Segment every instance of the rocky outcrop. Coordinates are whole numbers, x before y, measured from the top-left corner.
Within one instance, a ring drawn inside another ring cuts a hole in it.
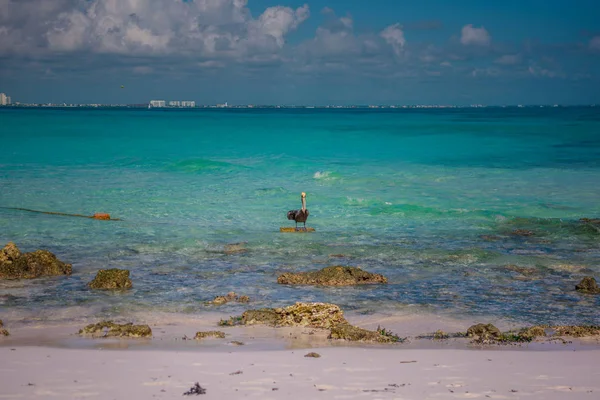
[[[196,333],[195,338],[196,339],[201,339],[213,337],[216,338],[225,338],[225,333],[221,331],[200,331]]]
[[[10,335],[8,331],[9,330],[4,329],[2,320],[0,320],[0,337],[4,336],[8,336]]]
[[[99,270],[96,276],[92,281],[88,283],[88,286],[93,289],[104,289],[109,290],[128,289],[132,287],[132,283],[129,277],[131,271],[112,268],[114,269],[102,270],[104,269]]]
[[[385,343],[402,342],[404,340],[384,329],[379,328],[375,331],[372,331],[346,324],[340,324],[331,328],[329,339],[342,339],[352,341],[361,341]]]
[[[103,321],[96,324],[91,324],[78,331],[80,335],[88,335],[94,337],[100,337],[104,338],[111,337],[119,337],[142,338],[152,337],[152,333],[151,328],[147,325],[133,325],[133,323],[119,324],[114,323],[111,321]]]
[[[594,277],[587,276],[582,279],[580,283],[576,285],[576,290],[579,292],[587,294],[600,294],[600,288],[597,283]]]
[[[387,279],[382,275],[368,272],[356,267],[330,266],[317,271],[304,272],[298,273],[285,273],[279,276],[277,280],[279,284],[313,285],[336,286],[344,286],[366,284],[370,284],[387,283]]]
[[[240,296],[238,295],[234,292],[229,292],[227,295],[223,296],[219,296],[215,297],[213,301],[210,302],[211,304],[216,305],[220,305],[225,304],[229,302],[248,303],[250,300],[248,296]]]
[[[21,253],[17,246],[10,241],[0,252],[0,279],[31,279],[43,276],[68,275],[72,274],[72,265],[58,260],[56,256],[50,252],[45,250],[39,250],[27,253]]]
[[[387,343],[402,340],[384,329],[379,329],[375,331],[370,331],[352,326],[348,322],[344,317],[343,312],[337,305],[326,303],[299,303],[283,308],[268,308],[245,311],[241,317],[234,317],[220,322],[220,326],[264,324],[275,327],[302,327],[326,329],[330,330],[329,339],[342,339],[354,341],[366,341]]]
[[[467,336],[473,339],[474,342],[481,343],[486,343],[501,340],[502,336],[502,332],[498,328],[491,324],[484,324],[480,323],[472,326],[468,328],[467,332]]]

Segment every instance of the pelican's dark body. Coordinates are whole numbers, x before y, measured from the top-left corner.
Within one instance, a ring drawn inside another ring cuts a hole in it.
[[[294,220],[297,224],[298,222],[305,223],[309,215],[309,211],[307,210],[292,210],[288,211],[287,216],[288,220]]]

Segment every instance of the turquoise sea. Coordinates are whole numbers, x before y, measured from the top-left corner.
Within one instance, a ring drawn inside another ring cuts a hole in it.
[[[216,311],[235,315],[247,306],[232,303],[218,308],[205,302],[231,291],[250,296],[252,308],[288,305],[300,300],[338,303],[344,310],[362,314],[426,314],[533,323],[600,323],[600,297],[575,293],[574,287],[586,274],[600,279],[600,230],[579,218],[600,218],[600,107],[543,108],[383,109],[211,109],[189,110],[104,109],[0,109],[0,207],[17,207],[46,211],[85,214],[104,212],[123,221],[105,221],[40,214],[0,208],[0,246],[13,240],[22,251],[50,250],[62,260],[73,264],[73,276],[0,282],[0,316],[6,320],[56,322],[135,317],[149,312],[194,315]],[[388,276],[389,285],[337,288],[281,286],[275,282],[279,272],[316,270],[328,265],[351,265]],[[129,268],[135,288],[125,293],[92,292],[86,286],[100,268]],[[279,233],[279,227],[294,225],[286,219],[287,210],[300,208],[300,192],[307,192],[308,224],[316,233]],[[534,232],[530,237],[511,234],[517,228]],[[234,242],[245,251],[228,252]]]

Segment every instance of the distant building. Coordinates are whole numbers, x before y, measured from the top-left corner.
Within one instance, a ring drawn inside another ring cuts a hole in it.
[[[11,103],[11,98],[4,93],[0,93],[0,105],[3,106],[10,105]]]
[[[172,107],[179,107],[181,106],[181,102],[179,101],[169,101],[169,106]]]
[[[166,101],[164,100],[151,100],[149,105],[151,106],[149,107],[160,108],[166,107]]]
[[[195,101],[181,101],[181,107],[187,107],[192,108],[196,106],[196,105]]]

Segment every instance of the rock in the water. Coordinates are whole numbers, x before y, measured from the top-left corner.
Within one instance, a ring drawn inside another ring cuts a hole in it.
[[[1,319],[0,322],[0,336],[8,336],[10,335],[8,331],[7,330],[3,328],[3,323]]]
[[[102,270],[104,269],[99,270],[96,276],[92,281],[88,283],[88,286],[93,289],[128,289],[132,287],[132,283],[129,277],[131,271],[112,268],[114,269]]]
[[[0,251],[0,279],[31,279],[43,276],[64,275],[70,275],[72,272],[72,265],[59,261],[55,255],[48,251],[44,250],[39,250],[27,253],[21,253],[14,243],[10,242]]]
[[[277,282],[281,284],[323,285],[330,286],[343,286],[365,284],[370,284],[387,283],[387,279],[382,275],[368,272],[356,267],[330,266],[318,271],[314,271],[298,273],[284,273],[278,277]]]
[[[266,324],[272,326],[301,326],[328,329],[338,324],[347,322],[343,316],[343,312],[337,305],[325,303],[300,303],[283,308],[252,310],[245,311],[242,317],[243,323],[247,325],[256,324]]]
[[[376,331],[372,331],[350,325],[351,324],[339,324],[331,328],[329,339],[342,339],[352,341],[362,341],[386,343],[400,342],[404,340],[384,329],[379,329]]]
[[[587,276],[582,279],[580,283],[576,285],[576,290],[579,292],[589,294],[600,294],[600,288],[597,283],[594,277]]]
[[[211,304],[218,305],[227,304],[225,303],[231,302],[248,303],[250,300],[248,296],[240,296],[238,295],[234,292],[229,292],[227,295],[223,296],[219,296],[215,297]]]
[[[467,336],[474,338],[474,342],[483,343],[495,341],[502,339],[502,332],[492,324],[481,324],[474,325],[468,328],[467,332]]]
[[[87,326],[79,331],[79,335],[90,335],[94,337],[121,337],[142,338],[151,337],[152,333],[151,328],[147,325],[133,325],[133,323],[119,324],[114,323],[111,321],[103,321],[96,324],[91,324]]]
[[[20,257],[21,253],[17,246],[16,246],[14,242],[8,242],[2,250],[0,250],[0,264],[9,262],[13,262]]]
[[[225,333],[221,331],[200,331],[196,333],[195,338],[196,339],[200,339],[212,337],[217,338],[225,338]]]

